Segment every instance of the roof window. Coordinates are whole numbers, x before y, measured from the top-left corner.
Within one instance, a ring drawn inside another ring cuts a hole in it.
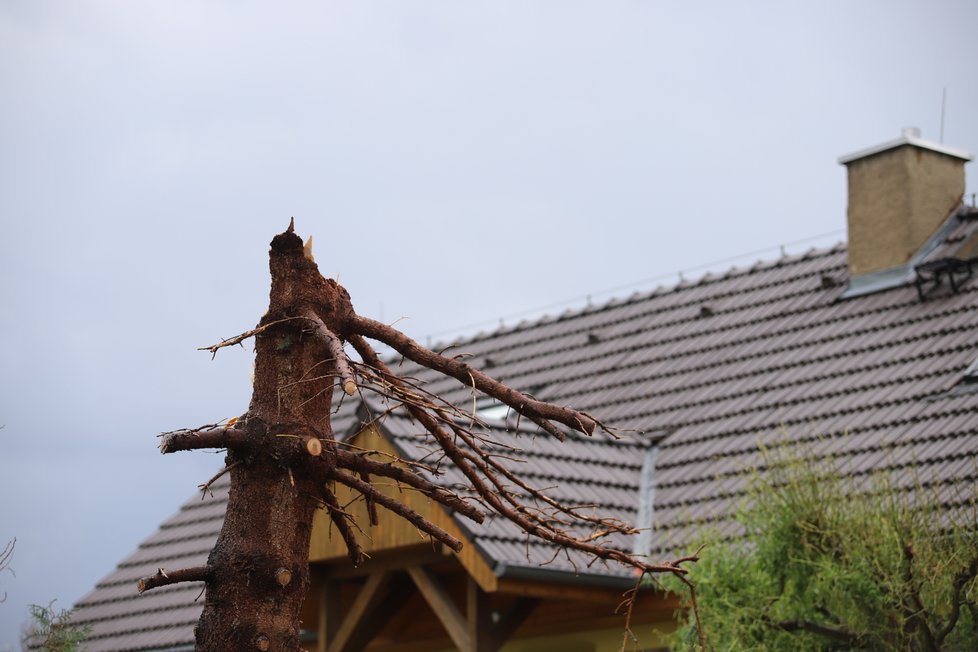
[[[497,421],[501,421],[506,419],[512,409],[509,405],[500,402],[494,399],[490,401],[480,402],[476,407],[476,416],[480,419]]]
[[[978,384],[978,358],[976,358],[963,373],[960,383],[969,385]]]

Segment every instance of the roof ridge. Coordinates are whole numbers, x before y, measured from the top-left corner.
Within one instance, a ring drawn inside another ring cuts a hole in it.
[[[615,296],[600,304],[568,309],[558,314],[548,313],[531,320],[524,319],[512,326],[501,326],[491,331],[481,331],[471,336],[459,337],[454,340],[436,342],[431,348],[441,350],[487,340],[518,331],[524,331],[547,324],[596,313],[669,293],[688,290],[692,288],[759,273],[767,270],[834,255],[846,249],[846,245],[840,242],[828,247],[813,247],[801,254],[786,254],[772,261],[759,260],[749,267],[732,266],[721,274],[714,274],[708,270],[694,280],[683,279],[672,285],[661,285],[643,292],[636,291],[626,299]]]
[[[659,340],[658,343],[674,342],[697,337],[704,335],[742,328],[765,322],[775,318],[824,308],[824,304],[815,304],[776,315],[719,327]],[[800,297],[812,293],[812,289],[799,291],[745,305],[740,308],[734,308],[716,311],[716,315],[730,314],[736,312]],[[634,321],[659,313],[703,304],[702,299],[674,306],[666,310],[653,310],[639,313],[626,319],[614,321],[600,327],[604,328],[630,321]],[[496,349],[487,353],[473,353],[472,357],[486,356],[491,357],[505,351],[517,348],[523,348],[554,339],[548,336],[532,340],[521,340],[518,345]],[[586,347],[588,344],[577,344],[532,354],[521,358],[521,362],[538,358],[546,358],[558,353]],[[697,315],[669,321],[656,325],[655,329],[664,329],[681,324],[699,321],[703,318]],[[864,315],[918,303],[914,300],[901,304],[894,304],[847,316]],[[601,342],[608,342],[634,336],[651,329],[636,329],[615,335]],[[773,283],[765,284],[751,289],[766,289],[807,277],[806,274]],[[593,327],[568,331],[561,336],[566,337],[595,330]],[[601,353],[582,360],[598,359],[607,357],[608,353]],[[646,342],[621,351],[647,348]],[[534,367],[534,373],[545,370],[556,367]],[[969,287],[961,290],[961,294],[975,289]],[[732,292],[722,297],[742,294],[738,292]]]
[[[780,314],[775,317],[766,317],[700,331],[694,334],[687,334],[658,340],[653,344],[662,345],[732,330],[741,330],[786,315],[798,315],[823,309],[824,305],[816,304]],[[714,346],[684,351],[678,355],[674,354],[636,361],[628,365],[613,365],[617,369],[623,369],[644,366],[656,361],[674,360],[679,358],[709,351],[741,346],[746,343],[767,339],[768,335],[761,333],[755,335],[734,340]],[[839,316],[839,321],[849,320],[900,309],[917,304],[918,300],[914,299]],[[973,310],[976,306],[966,305],[938,312],[929,313],[927,320],[935,320],[955,313]],[[581,347],[566,347],[522,358],[521,362],[539,357],[547,357],[559,352],[565,352]],[[783,330],[782,333],[791,333],[817,328],[815,324],[801,324]],[[532,374],[549,371],[568,364],[560,363],[549,366],[533,367]],[[574,364],[591,360],[598,360],[609,357],[609,352],[598,355],[575,359]],[[641,344],[622,349],[615,352],[627,352],[650,348],[648,341]],[[900,321],[892,322],[888,326],[908,324],[923,321],[921,318],[909,318]],[[811,345],[813,341],[772,350],[778,352]],[[563,380],[569,381],[592,376],[594,371],[576,376],[569,376]],[[877,328],[868,328],[857,331],[848,331],[846,335],[859,334],[883,329]],[[839,338],[838,334],[814,340],[814,343],[827,342]],[[968,287],[960,290],[959,295],[978,292],[978,287]],[[732,360],[754,359],[757,355],[752,353]],[[511,382],[520,375],[515,374],[507,379]],[[636,331],[622,335],[622,337],[634,336]],[[952,330],[961,330],[967,327],[961,326]],[[692,368],[683,368],[687,373]],[[926,337],[926,333],[916,338]]]

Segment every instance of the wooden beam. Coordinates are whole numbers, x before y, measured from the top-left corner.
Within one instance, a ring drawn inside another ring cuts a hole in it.
[[[466,579],[467,589],[466,601],[467,611],[467,629],[471,652],[496,652],[500,647],[491,637],[492,622],[489,595],[482,590],[479,585],[472,577],[467,575]]]
[[[371,613],[377,606],[379,598],[386,588],[390,580],[390,574],[385,572],[379,572],[368,577],[365,584],[358,594],[345,617],[326,648],[328,652],[348,652],[353,638],[357,631],[369,617]]]
[[[338,583],[328,580],[324,580],[320,593],[318,638],[317,643],[317,652],[328,652],[330,643],[335,637],[339,624],[339,611],[340,599]]]
[[[529,617],[541,602],[539,598],[519,597],[504,613],[500,614],[499,620],[491,629],[491,637],[496,650],[502,647],[516,631]]]
[[[423,567],[419,566],[412,566],[407,568],[408,573],[452,640],[461,652],[474,652],[470,638],[466,622],[436,577]]]
[[[408,566],[423,566],[452,561],[454,557],[450,550],[438,544],[423,543],[418,545],[401,547],[395,551],[384,551],[366,560],[358,568],[351,565],[347,556],[337,563],[322,564],[324,575],[331,579],[344,579],[361,578],[382,571],[395,571],[402,570]]]

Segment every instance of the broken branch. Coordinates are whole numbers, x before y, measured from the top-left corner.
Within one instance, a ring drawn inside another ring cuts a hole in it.
[[[455,358],[444,357],[420,345],[407,336],[385,324],[354,314],[351,326],[356,333],[387,344],[412,361],[455,378],[465,386],[473,385],[484,393],[497,399],[513,408],[517,412],[531,419],[555,437],[563,439],[563,434],[551,424],[543,425],[546,420],[559,422],[572,429],[591,435],[599,424],[595,420],[582,412],[541,402],[490,377],[484,373]]]
[[[273,327],[278,324],[297,319],[300,317],[290,317],[266,323],[255,328],[228,339],[223,340],[219,343],[214,345],[203,347],[198,347],[197,350],[204,351],[208,351],[212,353],[212,360],[216,355],[217,351],[222,348],[239,344],[247,339],[255,336]]]
[[[378,491],[371,485],[362,481],[358,478],[339,470],[333,470],[330,475],[339,482],[359,492],[366,498],[370,498],[378,504],[408,521],[417,528],[446,545],[456,553],[462,550],[462,542],[438,526],[428,521],[423,517],[402,503],[393,499]]]
[[[475,507],[450,491],[432,483],[405,468],[399,467],[391,463],[383,463],[372,460],[365,456],[347,451],[337,451],[337,463],[344,468],[359,473],[367,472],[390,478],[420,491],[427,496],[478,523],[482,523],[485,518],[485,514]]]
[[[156,574],[140,579],[137,586],[140,593],[156,588],[178,583],[185,582],[209,581],[213,575],[213,569],[208,566],[201,566],[172,571],[167,572],[164,568],[159,568]]]
[[[349,558],[356,568],[363,562],[365,555],[347,519],[350,518],[342,508],[329,487],[324,487],[322,497],[331,519],[341,536],[347,548]]]
[[[312,322],[315,327],[314,333],[325,342],[332,353],[335,371],[342,381],[342,387],[345,393],[350,396],[355,394],[357,385],[341,341],[312,310],[306,310],[303,314],[304,318]]]
[[[247,433],[243,430],[232,428],[216,428],[211,430],[193,431],[176,431],[164,434],[159,445],[161,453],[165,454],[182,451],[211,448],[222,449],[246,443]]]

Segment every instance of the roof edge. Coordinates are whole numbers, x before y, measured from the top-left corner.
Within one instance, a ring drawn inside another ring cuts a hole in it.
[[[634,588],[636,581],[634,577],[630,576],[601,574],[597,573],[583,573],[533,566],[512,565],[500,562],[495,569],[497,579],[540,581],[555,583],[573,584],[577,586],[585,586],[624,589]]]

